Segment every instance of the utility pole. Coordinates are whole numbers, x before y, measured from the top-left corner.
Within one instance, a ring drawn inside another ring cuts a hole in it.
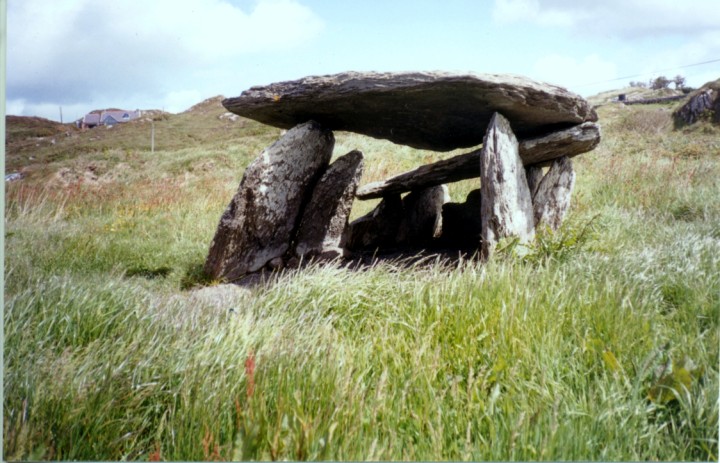
[[[61,124],[63,123],[63,119],[62,108],[60,105],[59,109],[60,113],[60,122]]]

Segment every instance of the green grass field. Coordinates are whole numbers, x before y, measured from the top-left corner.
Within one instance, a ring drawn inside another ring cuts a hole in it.
[[[212,100],[190,112],[157,120],[156,153],[149,153],[149,123],[69,134],[25,144],[27,132],[8,130],[7,171],[23,170],[25,179],[6,184],[3,443],[5,459],[151,460],[326,459],[361,460],[718,460],[720,313],[720,127],[706,125],[673,131],[669,106],[600,106],[603,140],[598,149],[573,159],[578,177],[570,216],[558,234],[541,233],[529,254],[520,257],[508,246],[487,263],[431,261],[410,266],[388,261],[368,270],[352,271],[333,264],[280,274],[275,281],[220,297],[199,297],[220,287],[203,289],[201,268],[218,221],[247,165],[280,131],[243,120],[233,123],[217,118],[225,111]],[[337,135],[335,156],[357,148],[367,155],[364,184],[449,155],[419,151],[352,134]],[[468,181],[450,186],[453,199],[461,201],[474,184]],[[353,218],[370,210],[375,202],[355,202]]]

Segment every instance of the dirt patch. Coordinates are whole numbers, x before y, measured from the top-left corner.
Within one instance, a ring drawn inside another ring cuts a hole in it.
[[[49,183],[54,186],[65,187],[69,187],[81,184],[92,186],[99,186],[114,182],[126,172],[130,169],[126,163],[120,163],[108,169],[103,163],[89,163],[74,167],[62,167],[53,175]]]

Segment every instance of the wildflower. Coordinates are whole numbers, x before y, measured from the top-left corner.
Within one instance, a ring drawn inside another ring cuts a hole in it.
[[[246,359],[245,364],[245,371],[247,378],[247,397],[249,398],[253,395],[255,386],[254,376],[256,364],[255,361],[255,354],[251,350]]]

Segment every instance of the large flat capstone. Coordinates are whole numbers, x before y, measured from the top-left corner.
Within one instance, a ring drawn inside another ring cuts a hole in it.
[[[586,100],[564,88],[513,75],[501,74],[457,74],[440,72],[374,73],[349,72],[328,76],[314,76],[252,88],[243,92],[239,97],[224,99],[223,104],[230,112],[270,125],[287,129],[313,119],[329,129],[355,132],[417,148],[444,151],[480,145],[492,115],[499,111],[510,121],[514,133],[521,138],[538,137],[588,121],[597,121],[597,115]]]

